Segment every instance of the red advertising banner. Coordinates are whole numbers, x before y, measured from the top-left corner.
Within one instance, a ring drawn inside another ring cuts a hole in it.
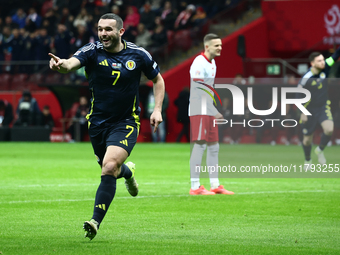
[[[270,50],[277,51],[301,51],[310,49],[317,50],[326,50],[333,47],[336,44],[340,44],[340,0],[288,0],[284,1],[270,0],[266,0],[262,2],[263,14],[267,21],[268,26],[269,44]]]

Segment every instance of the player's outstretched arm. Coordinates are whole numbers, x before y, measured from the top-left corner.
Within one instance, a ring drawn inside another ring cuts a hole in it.
[[[49,65],[51,70],[57,71],[60,73],[66,73],[77,70],[78,69],[81,67],[81,63],[80,62],[77,58],[73,57],[72,57],[68,59],[61,59],[53,54],[51,53],[47,54],[51,57]]]
[[[154,84],[154,86],[153,86],[155,101],[155,105],[154,110],[150,117],[150,122],[153,127],[154,125],[154,129],[153,132],[156,132],[157,129],[159,124],[163,121],[162,118],[162,113],[161,115],[163,101],[165,92],[165,86],[164,81],[161,75],[159,74],[152,80]]]

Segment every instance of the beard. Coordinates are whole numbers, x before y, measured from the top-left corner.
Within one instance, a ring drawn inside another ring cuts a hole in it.
[[[102,44],[104,49],[108,50],[112,50],[112,49],[116,48],[117,44],[118,46],[120,42],[119,34],[118,33],[116,34],[108,37],[104,38],[106,39],[110,40],[106,43],[102,40],[105,39],[103,38],[100,39],[100,40]]]

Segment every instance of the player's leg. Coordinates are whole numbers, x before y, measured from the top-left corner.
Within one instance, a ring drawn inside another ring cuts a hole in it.
[[[211,170],[216,170],[214,171],[209,171],[209,175],[211,188],[210,191],[214,192],[216,194],[226,194],[231,195],[235,193],[230,191],[224,189],[223,185],[220,185],[218,175],[218,170],[219,144],[218,142],[219,138],[218,131],[218,127],[213,125],[214,116],[210,116],[207,120],[207,152],[206,163],[209,169],[209,166]]]
[[[189,194],[192,195],[214,195],[215,193],[206,190],[203,185],[201,187],[199,178],[201,169],[201,165],[203,154],[206,148],[205,134],[206,134],[204,122],[204,116],[190,116],[191,128],[191,140],[193,143],[190,160],[190,166],[191,188]]]
[[[101,182],[98,188],[96,193],[94,209],[92,219],[84,223],[84,228],[86,232],[86,237],[88,237],[92,240],[95,236],[100,225],[106,214],[113,199],[115,195],[117,178],[121,171],[121,166],[128,156],[127,151],[120,147],[116,146],[108,146],[103,160],[101,176]]]
[[[302,146],[304,153],[305,160],[304,163],[304,168],[305,170],[309,170],[312,163],[311,156],[311,151],[313,138],[313,134],[315,130],[317,123],[317,119],[315,115],[316,112],[310,109],[310,110],[312,114],[313,115],[307,116],[307,121],[303,122],[304,121],[300,120],[301,128],[303,136],[302,142]]]
[[[321,164],[326,164],[326,159],[324,155],[323,151],[330,140],[333,133],[334,127],[334,122],[331,120],[324,120],[321,124],[321,126],[323,130],[323,134],[322,134],[320,143],[318,147],[316,147],[315,152],[318,157],[318,162]]]
[[[303,138],[302,145],[304,153],[305,159],[304,165],[304,169],[306,170],[310,169],[310,165],[312,164],[311,155],[311,151],[313,136],[313,134],[309,135],[304,135]]]

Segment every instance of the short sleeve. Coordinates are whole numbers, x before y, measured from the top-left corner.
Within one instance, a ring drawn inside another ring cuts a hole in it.
[[[85,66],[89,65],[90,60],[95,58],[96,52],[95,47],[96,49],[96,45],[93,43],[89,43],[85,45],[76,52],[74,53],[73,57],[77,58],[81,63],[81,66]]]
[[[196,58],[192,64],[190,68],[190,78],[193,79],[202,78],[203,80],[204,76],[204,69],[203,65],[198,62],[200,62],[198,58]]]
[[[155,62],[149,52],[142,48],[142,57],[144,61],[145,64],[143,70],[142,70],[146,77],[150,80],[154,79],[158,74],[160,71],[158,64]]]

